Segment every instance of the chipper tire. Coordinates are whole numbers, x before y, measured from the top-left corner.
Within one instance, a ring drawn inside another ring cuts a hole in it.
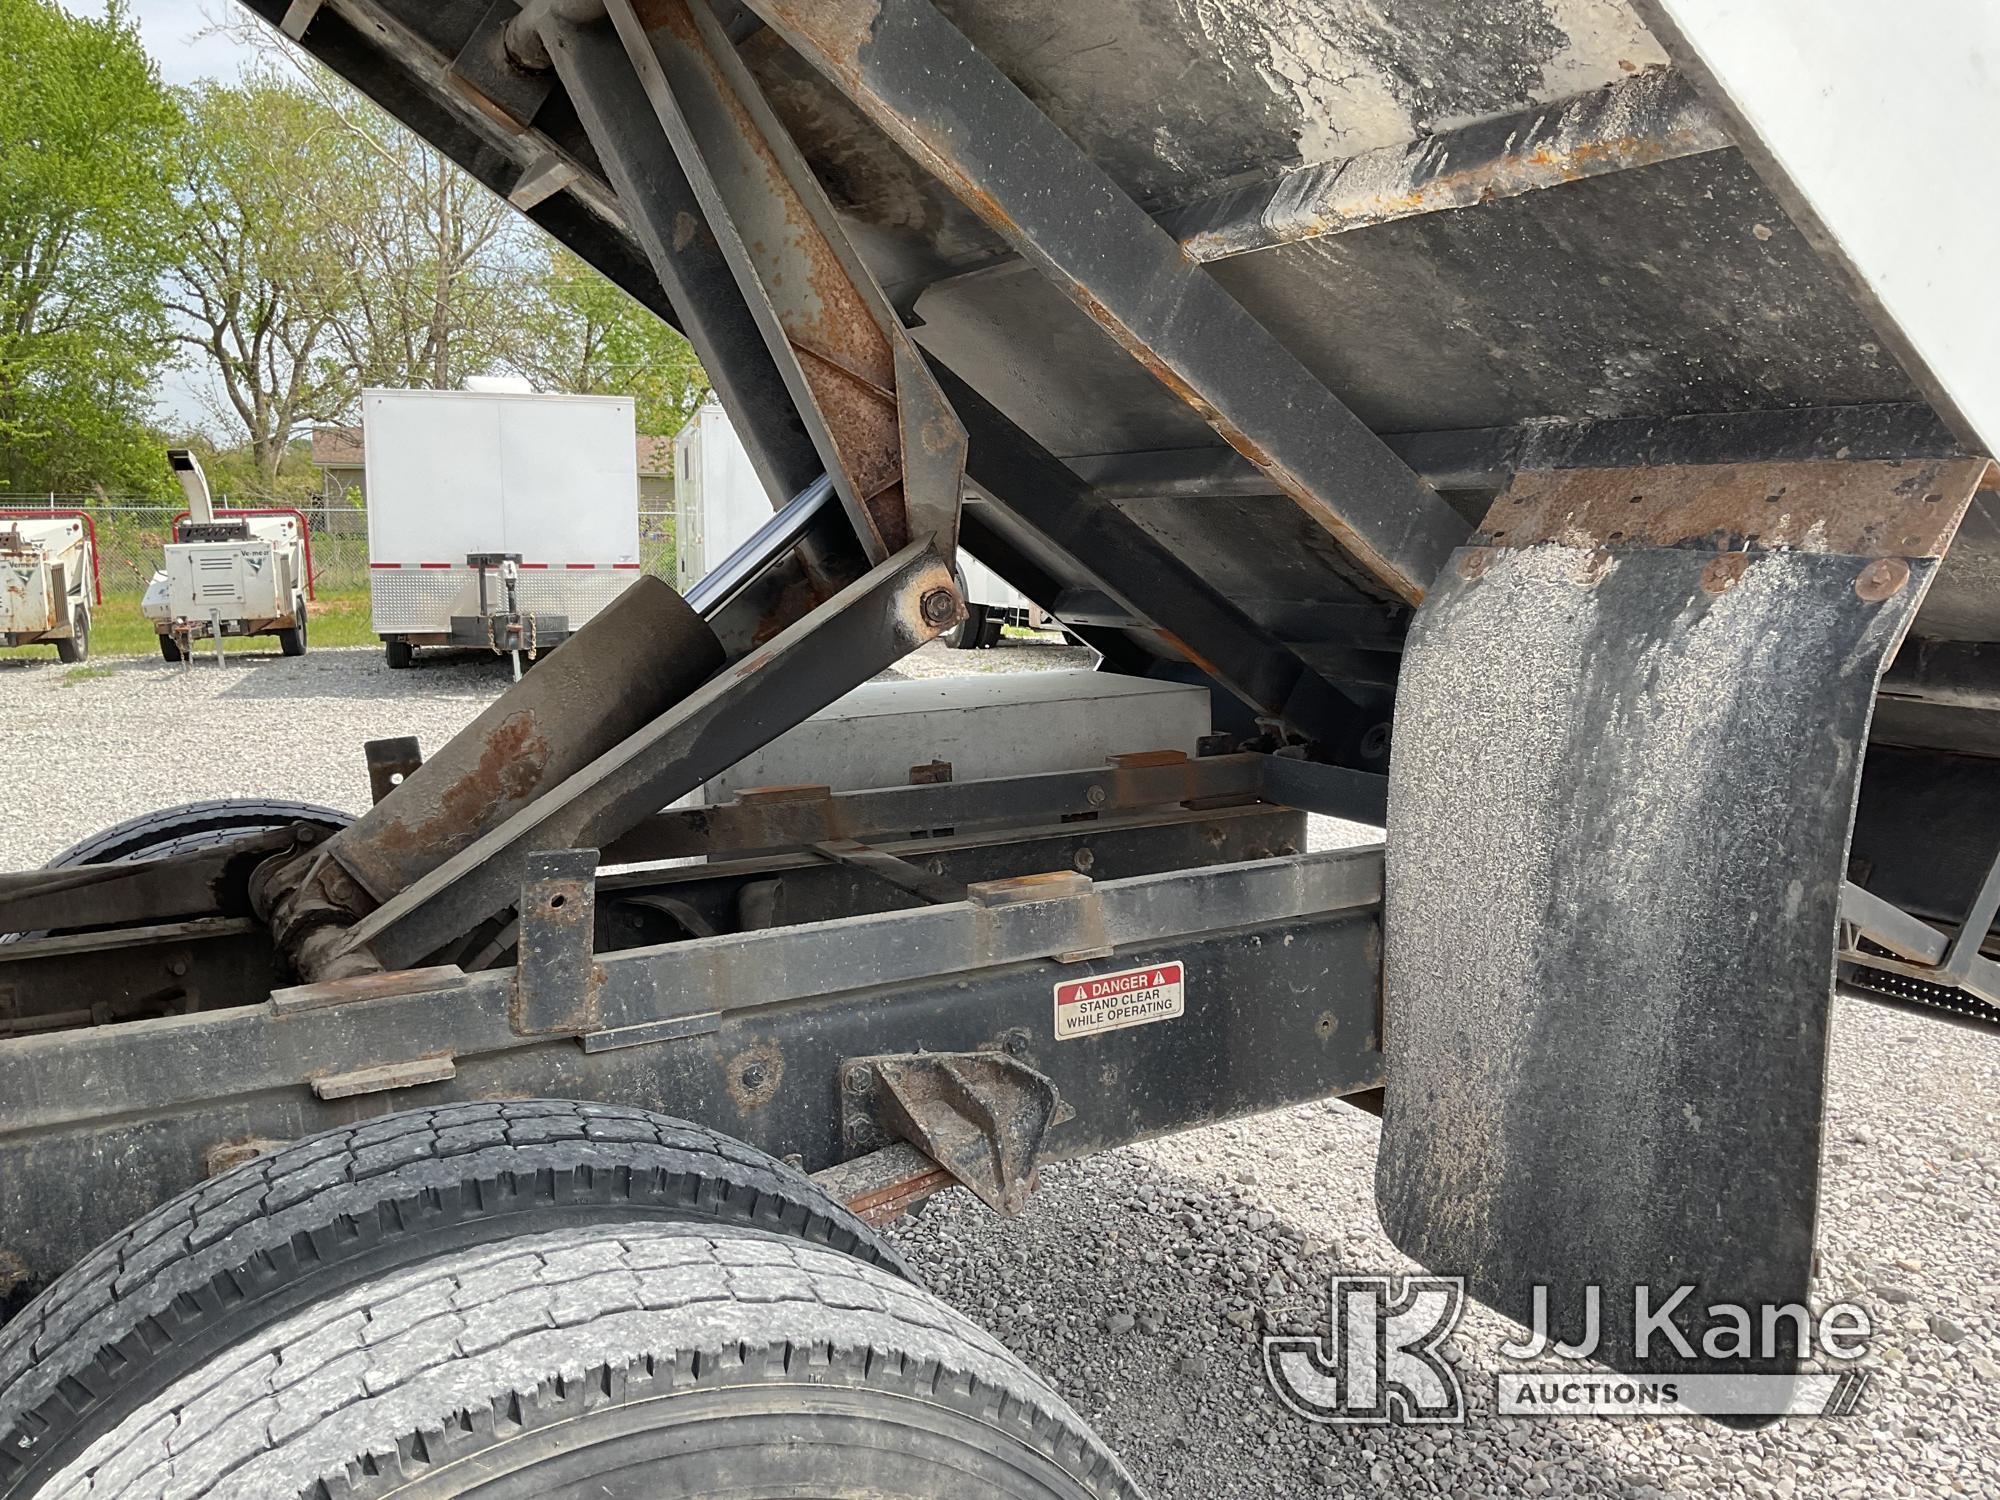
[[[890,1283],[909,1274],[897,1251],[803,1175],[740,1143],[695,1125],[636,1109],[564,1100],[453,1103],[393,1114],[308,1137],[225,1171],[156,1209],[70,1268],[0,1331],[0,1497],[10,1500],[47,1493],[48,1480],[135,1411],[302,1310],[440,1255],[558,1230],[662,1221],[755,1230],[826,1247],[832,1257],[878,1267]]]
[[[69,638],[57,640],[56,647],[59,661],[66,664],[76,664],[88,661],[89,651],[90,613],[86,605],[78,605],[72,618],[72,633]]]
[[[55,1473],[48,1495],[87,1492],[100,1500],[155,1500],[167,1492],[222,1497],[482,1497],[493,1500],[592,1495],[677,1500],[714,1496],[864,1494],[888,1500],[974,1495],[1033,1500],[1105,1500],[1139,1494],[1130,1477],[1063,1400],[992,1338],[910,1283],[827,1248],[737,1227],[636,1224],[567,1229],[462,1249],[351,1287],[237,1340],[202,1369],[189,1372]]]
[[[292,628],[275,631],[282,655],[289,657],[303,656],[308,649],[309,631],[305,601],[301,596],[295,596],[293,606],[296,623]]]

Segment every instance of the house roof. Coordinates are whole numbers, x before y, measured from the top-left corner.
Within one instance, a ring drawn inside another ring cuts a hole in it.
[[[311,459],[314,464],[323,468],[356,468],[362,466],[364,449],[361,429],[358,425],[317,428],[312,433]]]

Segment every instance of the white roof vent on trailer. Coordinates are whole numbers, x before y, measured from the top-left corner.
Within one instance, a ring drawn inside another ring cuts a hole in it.
[[[528,379],[518,376],[490,376],[466,376],[463,382],[463,389],[469,392],[489,394],[536,394],[534,386]]]

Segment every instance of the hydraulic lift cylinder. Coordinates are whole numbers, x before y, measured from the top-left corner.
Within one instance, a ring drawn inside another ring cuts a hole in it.
[[[378,904],[398,893],[685,697],[722,667],[725,655],[712,629],[662,580],[646,574],[538,664],[363,817],[329,842],[328,850]]]

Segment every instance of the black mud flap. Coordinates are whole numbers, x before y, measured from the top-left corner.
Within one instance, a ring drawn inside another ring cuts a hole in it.
[[[1521,474],[1421,607],[1404,655],[1390,779],[1384,951],[1386,1110],[1376,1189],[1381,1216],[1398,1247],[1506,1315],[1531,1324],[1540,1287],[1553,1336],[1579,1343],[1593,1286],[1600,1317],[1594,1360],[1630,1373],[1758,1375],[1690,1403],[1749,1426],[1784,1411],[1801,1352],[1795,1322],[1780,1319],[1773,1344],[1743,1359],[1731,1323],[1705,1348],[1709,1305],[1778,1306],[1810,1302],[1824,1076],[1840,889],[1875,688],[1983,474],[1986,462],[1823,463]],[[1672,1319],[1692,1353],[1662,1332],[1635,1348],[1639,1288],[1653,1314],[1687,1285]]]

